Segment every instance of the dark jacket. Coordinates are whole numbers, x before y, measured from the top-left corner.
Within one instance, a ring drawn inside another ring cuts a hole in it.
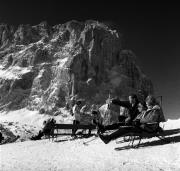
[[[118,99],[113,99],[112,102],[114,104],[125,107],[129,109],[129,114],[126,120],[128,123],[132,122],[132,120],[134,120],[139,113],[138,108],[138,102],[137,102],[132,106],[129,101],[121,101]]]
[[[49,119],[51,120],[48,120],[46,124],[44,126],[42,132],[46,134],[50,133],[53,127],[56,122],[54,119]]]
[[[0,143],[1,143],[3,139],[4,141],[4,138],[1,132],[0,133]]]

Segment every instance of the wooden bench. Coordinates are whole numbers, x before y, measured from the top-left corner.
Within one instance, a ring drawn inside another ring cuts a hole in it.
[[[67,132],[65,131],[75,129],[79,130],[77,129],[88,130],[92,130],[96,129],[96,126],[91,124],[90,125],[76,124],[78,125],[68,124],[54,124],[53,129],[52,127],[51,134],[52,139],[53,141],[56,136],[56,139],[58,135],[72,135],[72,131]],[[64,130],[64,132],[59,132],[59,130]],[[88,134],[84,134],[82,135],[86,135]]]

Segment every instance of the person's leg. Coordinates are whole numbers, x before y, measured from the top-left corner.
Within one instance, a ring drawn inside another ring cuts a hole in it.
[[[153,132],[157,131],[158,130],[158,126],[160,125],[156,124],[148,125],[146,124],[142,124],[138,127],[141,129],[146,132],[152,133]]]
[[[107,125],[105,126],[99,123],[94,120],[93,119],[93,123],[97,126],[98,131],[96,132],[100,133],[101,132],[102,133],[106,131],[107,130],[113,130],[117,129],[121,126],[124,126],[125,124],[125,122],[120,122],[109,125]]]
[[[91,129],[89,129],[88,134],[89,137],[91,134]]]
[[[110,141],[120,137],[128,133],[136,131],[135,132],[137,131],[135,127],[133,126],[129,126],[127,127],[121,127],[116,131],[109,135],[103,135],[99,134],[99,136],[104,143],[106,144],[110,142]]]
[[[76,120],[76,125],[81,124],[79,123],[81,122]],[[75,134],[78,129],[76,127],[75,132]]]
[[[40,140],[41,138],[44,134],[44,132],[40,130],[37,135],[31,137],[30,139],[33,140]]]
[[[72,134],[74,137],[77,130],[77,128],[73,128],[72,130]],[[74,125],[80,124],[80,122],[76,120],[74,120],[73,122],[73,126]]]
[[[120,122],[125,122],[126,117],[124,116],[118,116],[119,123]]]
[[[46,130],[45,132],[40,130],[37,136],[40,140],[42,136],[46,134]]]
[[[73,127],[72,132],[73,137],[75,135],[75,131],[76,131]],[[76,120],[73,120],[73,125],[76,125]]]
[[[115,123],[111,125],[104,126],[104,130],[106,131],[107,130],[113,130],[117,129],[121,126],[124,126],[126,124],[123,122],[118,122],[120,123]]]

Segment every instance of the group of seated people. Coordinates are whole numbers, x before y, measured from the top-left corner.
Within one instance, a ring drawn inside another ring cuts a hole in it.
[[[128,133],[139,133],[143,131],[150,132],[157,131],[158,128],[159,130],[159,124],[157,124],[157,123],[166,121],[162,110],[160,106],[154,97],[150,95],[146,98],[145,102],[143,101],[138,101],[138,99],[136,95],[130,95],[129,97],[129,101],[121,101],[118,99],[109,99],[109,103],[125,107],[129,109],[129,113],[128,117],[119,117],[119,123],[117,123],[110,125],[105,126],[100,124],[101,123],[96,123],[98,130],[100,139],[106,144],[110,142],[110,141],[120,137]],[[103,133],[107,130],[113,130],[115,129],[117,130],[108,135],[104,135]]]
[[[161,107],[154,96],[151,95],[147,96],[146,100],[144,101],[139,101],[136,95],[133,94],[129,96],[129,100],[127,101],[122,101],[116,98],[107,100],[107,103],[121,106],[127,108],[129,112],[127,116],[119,116],[119,122],[111,125],[102,125],[96,117],[98,116],[98,110],[92,110],[91,113],[94,117],[93,122],[97,127],[97,131],[100,138],[105,144],[109,143],[110,141],[120,137],[128,133],[138,133],[144,131],[148,132],[152,132],[157,131],[158,128],[159,130],[159,122],[164,122],[165,118]],[[80,124],[81,116],[80,114],[83,113],[85,109],[82,105],[81,101],[76,101],[75,105],[74,105],[72,110],[73,116],[73,124],[76,125],[76,124]],[[45,120],[44,124],[44,128],[40,131],[39,131],[38,135],[31,138],[33,140],[41,139],[42,136],[47,135],[50,133],[53,124],[55,124],[55,120],[54,119],[50,119],[50,120],[46,122]],[[112,133],[108,135],[104,133],[108,130],[117,130]],[[72,136],[76,137],[76,133],[77,129],[75,128],[76,129],[72,129]],[[89,130],[89,134],[91,134],[91,130]],[[152,124],[155,123],[157,124]]]
[[[85,118],[88,118],[88,114],[89,115],[91,119],[90,118],[87,122],[86,120],[86,125],[87,123],[90,124],[94,124],[93,121],[94,120],[98,121],[100,120],[100,116],[98,111],[97,113],[97,107],[96,105],[84,104],[83,104],[81,100],[77,100],[75,103],[75,104],[72,109],[73,123],[73,125],[84,124],[84,120],[82,119],[85,119],[81,116],[85,116]],[[76,137],[77,128],[73,128],[75,129],[72,129],[72,137]],[[89,129],[88,135],[89,137],[91,133],[91,129]]]

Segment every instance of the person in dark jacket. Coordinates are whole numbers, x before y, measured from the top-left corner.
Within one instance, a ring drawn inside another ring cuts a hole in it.
[[[134,126],[123,127],[119,127],[119,129],[111,134],[109,135],[107,135],[99,134],[100,139],[106,144],[110,142],[110,141],[120,137],[128,133],[134,133],[143,131],[150,132],[156,131],[158,129],[157,124],[146,124],[148,123],[152,123],[157,122],[157,123],[166,121],[165,120],[165,118],[161,108],[157,103],[155,98],[152,96],[148,96],[146,99],[147,110],[146,111],[142,110],[142,104],[139,104],[138,107],[140,113],[136,118],[133,123]]]
[[[4,139],[4,138],[1,132],[0,133],[0,144]]]
[[[44,136],[50,136],[51,131],[53,127],[56,122],[56,120],[52,118],[51,119],[47,119],[49,120],[43,122],[44,127],[43,128],[43,129],[39,131],[38,135],[34,136],[31,137],[31,140],[39,140]]]
[[[122,106],[128,109],[129,111],[129,113],[127,117],[123,116],[120,116],[119,118],[119,122],[117,123],[113,123],[115,124],[105,126],[100,124],[101,123],[94,123],[97,125],[98,131],[99,132],[105,132],[107,130],[111,130],[118,129],[120,125],[121,126],[128,125],[132,125],[132,122],[139,113],[138,108],[138,101],[139,103],[137,96],[135,94],[131,94],[129,97],[129,101],[121,101],[118,99],[111,99],[106,103],[112,103],[116,105]]]
[[[112,103],[116,105],[118,105],[126,108],[129,109],[129,114],[127,118],[121,118],[120,120],[121,122],[125,122],[126,124],[130,124],[134,118],[138,115],[139,112],[137,107],[138,105],[138,99],[136,95],[135,94],[131,94],[129,97],[129,101],[121,101],[118,99],[112,99],[111,102]]]

